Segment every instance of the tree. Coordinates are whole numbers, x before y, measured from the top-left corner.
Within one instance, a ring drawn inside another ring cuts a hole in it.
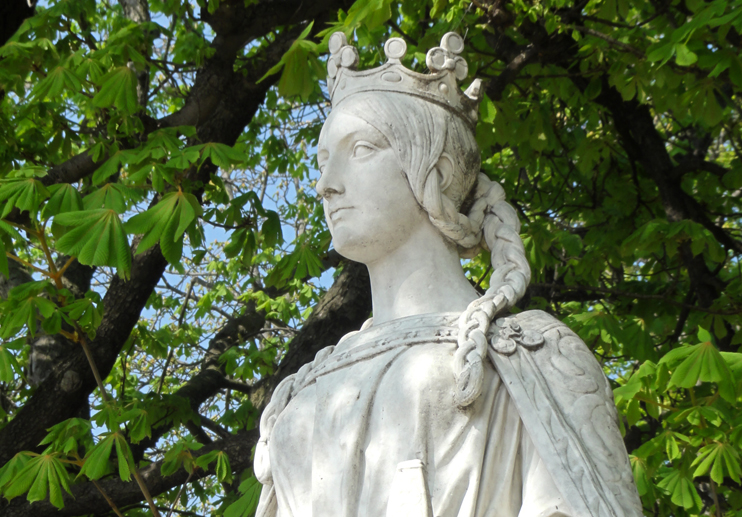
[[[361,68],[380,64],[379,44],[391,36],[404,37],[409,48],[405,65],[424,72],[425,52],[451,29],[465,35],[470,74],[486,80],[477,133],[485,172],[502,183],[519,212],[535,279],[518,309],[543,308],[569,323],[593,349],[614,386],[631,461],[647,516],[738,515],[742,506],[740,454],[742,450],[742,369],[741,162],[742,8],[726,0],[602,0],[525,2],[518,0],[300,1],[292,0],[58,0],[39,6],[15,0],[5,6],[0,58],[0,440],[1,515],[167,515],[170,508],[184,515],[251,515],[259,489],[250,467],[259,416],[277,383],[370,316],[369,283],[363,266],[341,261],[333,251],[313,185],[314,147],[329,106],[323,83],[328,34],[341,29],[361,48]],[[482,255],[464,266],[474,286],[486,289],[489,269]]]

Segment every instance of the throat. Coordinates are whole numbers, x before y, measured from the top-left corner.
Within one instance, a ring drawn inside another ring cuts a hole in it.
[[[428,246],[408,248],[403,247],[375,262],[367,264],[371,281],[374,324],[379,324],[403,317],[423,314],[464,311],[471,301],[480,296],[465,278],[456,249],[441,239],[440,245]]]

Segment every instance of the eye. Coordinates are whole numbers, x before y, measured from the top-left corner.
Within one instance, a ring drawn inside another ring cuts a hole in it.
[[[318,170],[319,168],[320,173],[323,173],[327,162],[329,158],[329,152],[325,149],[320,149],[317,154]]]
[[[369,155],[373,153],[377,150],[376,146],[364,141],[360,141],[355,144],[353,151],[353,157],[357,158],[361,158]]]

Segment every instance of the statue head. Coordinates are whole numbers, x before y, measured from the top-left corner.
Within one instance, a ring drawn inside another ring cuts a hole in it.
[[[358,60],[357,50],[348,44],[343,33],[334,33],[330,40],[331,56],[328,61],[328,85],[334,108],[325,124],[320,142],[337,119],[347,120],[348,115],[362,119],[382,135],[394,151],[415,200],[427,213],[431,222],[448,241],[458,246],[462,255],[469,256],[478,252],[481,236],[481,219],[472,221],[460,211],[466,200],[472,202],[470,194],[477,181],[480,163],[480,153],[474,136],[480,92],[480,81],[476,79],[465,93],[460,90],[457,83],[466,77],[468,68],[460,54],[464,47],[462,38],[454,33],[445,34],[439,47],[429,50],[426,61],[433,74],[418,74],[404,67],[400,62],[406,51],[406,44],[400,38],[391,38],[384,46],[388,61],[379,68],[362,71],[355,70]]]
[[[384,46],[388,62],[375,69],[357,71],[358,53],[341,33],[334,33],[329,44],[331,55],[328,61],[328,85],[333,107],[320,136],[318,159],[321,170],[330,164],[356,182],[368,183],[354,186],[357,199],[368,208],[361,232],[357,230],[360,217],[353,221],[353,211],[343,211],[342,203],[330,205],[341,185],[334,186],[324,175],[317,184],[318,192],[325,197],[326,216],[340,253],[344,254],[337,243],[346,219],[345,227],[366,238],[364,250],[370,242],[382,247],[408,235],[414,225],[431,223],[449,244],[457,246],[461,256],[473,256],[482,247],[490,250],[493,269],[490,286],[485,296],[473,302],[461,316],[459,346],[454,359],[454,370],[460,390],[456,398],[460,406],[468,406],[481,393],[482,373],[481,361],[486,351],[486,335],[489,323],[495,315],[512,306],[524,293],[531,275],[519,234],[520,226],[516,212],[506,201],[502,187],[479,172],[480,152],[474,138],[481,84],[478,79],[463,93],[457,84],[468,74],[467,64],[460,55],[464,47],[463,39],[455,33],[445,34],[440,46],[430,50],[425,59],[431,74],[418,74],[400,64],[407,47],[402,39],[392,37]],[[333,164],[333,155],[354,158]],[[368,190],[368,196],[361,196],[359,186]],[[377,172],[371,181],[367,172]]]

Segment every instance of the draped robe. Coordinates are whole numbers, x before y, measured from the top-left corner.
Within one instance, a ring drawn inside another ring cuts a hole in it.
[[[630,509],[622,513],[598,487],[599,496],[608,499],[607,510],[579,477],[577,489],[557,475],[577,479],[573,466],[563,470],[560,450],[534,442],[520,413],[525,407],[512,397],[505,383],[518,384],[516,373],[505,379],[495,366],[499,360],[486,361],[482,394],[471,406],[461,410],[454,402],[455,381],[451,365],[456,348],[457,314],[437,314],[401,318],[348,335],[334,348],[323,349],[314,361],[279,385],[261,421],[261,439],[256,456],[256,474],[264,485],[257,516],[284,517],[333,516],[385,517],[388,507],[398,465],[417,459],[425,471],[426,496],[433,517],[580,517],[584,515],[636,516],[637,496],[626,505]],[[535,326],[544,328],[545,317],[553,327],[567,328],[543,312],[530,311],[537,316]],[[624,482],[627,461],[625,452],[617,471]],[[517,315],[518,320],[528,328],[529,316]],[[605,378],[598,367],[598,380],[605,384]],[[542,439],[543,431],[532,425]],[[501,332],[506,339],[513,333]]]

